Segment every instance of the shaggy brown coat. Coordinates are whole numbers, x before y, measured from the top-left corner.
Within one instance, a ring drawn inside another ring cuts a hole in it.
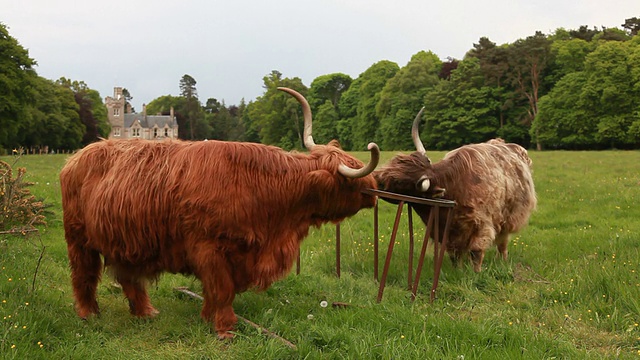
[[[439,162],[432,164],[416,136],[414,139],[419,150],[409,155],[399,154],[373,174],[381,190],[425,198],[442,198],[455,201],[457,205],[454,209],[447,249],[453,262],[457,264],[471,252],[475,272],[480,272],[485,252],[492,244],[496,244],[503,259],[507,259],[507,246],[510,234],[521,230],[528,222],[530,215],[536,206],[537,200],[531,170],[531,160],[524,148],[516,144],[506,143],[501,139],[494,139],[484,143],[463,146],[450,152]],[[431,207],[415,204],[414,208],[423,221],[427,222]],[[439,229],[444,229],[446,216],[442,214]]]
[[[106,140],[89,145],[70,158],[60,174],[65,229],[77,314],[83,318],[99,312],[95,290],[102,273],[101,256],[122,287],[133,315],[144,317],[158,314],[150,302],[145,286],[146,280],[156,278],[163,272],[193,274],[202,282],[204,294],[203,318],[214,323],[220,338],[227,338],[237,320],[232,307],[235,294],[253,287],[265,289],[288,272],[298,253],[300,244],[310,228],[328,222],[336,222],[374,205],[374,197],[360,193],[364,189],[377,187],[371,174],[349,179],[338,172],[341,165],[359,169],[364,163],[343,152],[335,141],[325,145],[314,145],[309,154],[284,151],[280,148],[258,144],[214,141],[198,142],[173,141],[159,142],[139,140]]]

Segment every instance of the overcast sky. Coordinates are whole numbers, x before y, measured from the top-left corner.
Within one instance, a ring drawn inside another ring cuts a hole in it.
[[[0,21],[38,63],[36,69],[39,75],[54,80],[63,77],[85,82],[90,88],[98,90],[103,98],[112,95],[114,86],[126,87],[133,97],[132,103],[136,109],[162,95],[179,95],[179,81],[185,73],[194,78],[201,103],[212,97],[229,105],[238,104],[243,97],[248,102],[263,94],[262,77],[277,69],[286,77],[300,77],[307,87],[317,76],[339,72],[355,78],[379,60],[390,60],[404,67],[413,54],[423,50],[432,51],[443,60],[449,57],[461,59],[483,35],[498,44],[510,43],[540,31],[548,35],[558,28],[575,29],[582,25],[620,28],[626,18],[640,17],[640,0],[460,0],[436,1],[414,0],[227,0],[168,1],[130,0],[92,1],[54,0],[0,0]]]

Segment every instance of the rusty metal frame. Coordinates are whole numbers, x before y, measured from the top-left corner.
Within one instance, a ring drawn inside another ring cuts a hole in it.
[[[434,248],[434,275],[430,297],[430,302],[434,301],[447,242],[449,237],[450,226],[454,208],[457,204],[453,201],[421,198],[372,189],[368,189],[361,192],[387,200],[397,201],[397,210],[383,269],[381,280],[379,276],[379,221],[378,217],[379,207],[379,200],[374,207],[374,279],[380,283],[376,302],[381,302],[385,286],[403,208],[405,203],[408,207],[409,249],[407,287],[411,292],[411,300],[415,301],[429,238],[433,238]],[[423,242],[415,273],[413,273],[414,251],[412,204],[428,205],[432,207],[426,228]],[[340,226],[339,222],[336,226],[336,274],[339,278],[341,273],[340,252],[341,243]],[[439,226],[440,208],[447,209],[445,227],[441,240],[439,236]],[[300,273],[300,255],[298,254],[297,266],[296,271]]]
[[[395,220],[386,256],[377,298],[379,303],[382,299],[394,246],[402,212],[405,202],[408,206],[409,251],[408,288],[411,292],[411,300],[415,300],[416,296],[429,238],[433,238],[434,248],[434,277],[430,297],[430,302],[435,299],[441,268],[448,239],[453,210],[456,204],[452,201],[420,198],[377,190],[370,189],[362,192],[387,200],[394,200],[398,202]],[[432,210],[427,223],[422,247],[415,274],[413,274],[413,259],[414,247],[412,209],[411,204],[419,204],[431,206]],[[378,244],[379,240],[378,233],[378,213],[379,201],[374,208],[374,276],[378,281],[378,263],[379,253]],[[442,239],[439,239],[439,224],[440,208],[447,208],[446,221]]]

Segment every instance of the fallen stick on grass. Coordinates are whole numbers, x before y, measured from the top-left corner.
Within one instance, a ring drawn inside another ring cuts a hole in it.
[[[35,228],[31,229],[27,229],[19,228],[17,229],[13,229],[5,231],[0,231],[0,235],[15,235],[20,234],[25,235],[26,233],[37,232],[38,232],[38,229]]]
[[[236,314],[237,318],[243,321],[249,325],[257,329],[261,332],[266,334],[268,336],[279,340],[289,347],[295,350],[297,349],[296,345],[284,338],[253,322],[241,316]],[[199,300],[203,301],[205,299],[200,295],[191,291],[185,287],[178,287],[174,290],[181,292]]]

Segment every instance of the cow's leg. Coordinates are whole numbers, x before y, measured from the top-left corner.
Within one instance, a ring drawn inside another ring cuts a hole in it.
[[[237,321],[237,318],[233,310],[232,304],[235,297],[235,287],[232,275],[232,268],[224,255],[214,249],[208,248],[201,251],[196,251],[196,258],[194,263],[199,265],[196,274],[200,279],[202,283],[204,296],[204,303],[201,313],[201,317],[206,321],[213,323],[219,339],[228,339],[233,337],[232,331]]]
[[[510,235],[508,231],[503,230],[502,232],[497,235],[495,242],[497,246],[498,252],[501,256],[503,260],[507,260],[508,256],[508,248],[507,250],[509,239],[510,241]]]
[[[233,334],[229,332],[234,328],[237,318],[233,310],[232,304],[235,297],[235,292],[232,279],[227,271],[221,271],[213,272],[201,277],[204,293],[204,305],[201,314],[202,318],[214,324],[219,338],[222,339],[232,338]]]
[[[461,267],[463,258],[463,254],[457,249],[453,249],[449,251],[449,257],[451,261],[453,266],[457,268]]]
[[[495,230],[493,228],[488,222],[484,227],[480,227],[476,235],[472,239],[470,243],[470,250],[471,258],[475,272],[480,272],[482,267],[483,260],[485,255],[485,250],[491,246],[496,236]]]
[[[481,249],[479,250],[471,250],[470,255],[471,253],[471,258],[475,272],[480,272],[482,267],[482,263],[485,255],[485,251]]]
[[[149,298],[144,279],[134,278],[125,274],[127,273],[122,269],[118,269],[116,272],[116,281],[121,284],[124,293],[129,303],[130,313],[135,316],[140,317],[153,317],[160,313],[154,308],[151,303]]]
[[[84,319],[93,314],[99,314],[99,308],[96,297],[96,289],[101,277],[102,269],[102,263],[99,252],[87,248],[74,241],[68,241],[68,255],[70,263],[72,284],[75,301],[75,308],[78,316]]]

